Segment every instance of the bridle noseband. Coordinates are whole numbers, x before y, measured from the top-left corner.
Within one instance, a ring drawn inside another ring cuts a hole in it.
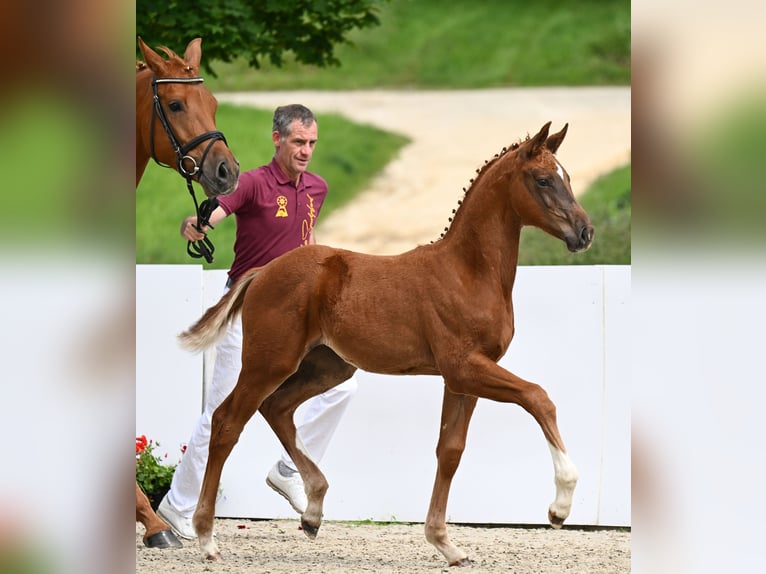
[[[209,131],[195,137],[184,145],[180,144],[170,124],[158,95],[158,84],[169,83],[191,84],[204,82],[203,77],[185,78],[157,78],[155,75],[152,79],[153,100],[152,115],[150,126],[150,150],[151,156],[158,165],[165,167],[171,167],[162,163],[156,158],[154,146],[154,132],[155,116],[159,119],[176,154],[178,171],[186,180],[188,189],[194,202],[197,219],[196,229],[201,232],[203,227],[207,226],[212,228],[208,222],[211,213],[218,206],[218,200],[214,198],[205,200],[200,207],[197,201],[193,188],[192,181],[193,177],[198,174],[202,175],[204,162],[211,147],[217,140],[221,140],[228,146],[226,139],[222,132],[217,130]],[[187,253],[194,258],[204,257],[209,264],[213,261],[214,246],[206,235],[202,240],[194,242],[189,241],[187,247]],[[206,140],[210,140],[205,149],[199,164],[188,153]],[[190,170],[186,168],[190,161]]]

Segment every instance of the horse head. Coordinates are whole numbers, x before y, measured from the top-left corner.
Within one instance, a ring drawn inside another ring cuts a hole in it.
[[[513,195],[512,202],[513,208],[519,215],[524,225],[533,225],[564,241],[570,251],[574,252],[586,250],[592,243],[594,232],[589,216],[578,203],[570,187],[570,177],[555,155],[567,132],[568,124],[560,131],[548,136],[551,122],[547,122],[536,135],[528,139],[519,145],[517,156],[522,191]]]
[[[216,129],[215,118],[217,100],[204,85],[199,73],[201,54],[201,38],[194,39],[188,44],[183,59],[167,47],[159,47],[167,56],[167,60],[150,48],[138,37],[138,43],[146,65],[137,67],[136,115],[137,183],[141,177],[150,157],[159,163],[172,166],[182,175],[199,183],[208,197],[229,194],[235,190],[239,174],[239,163],[229,148],[222,133]]]

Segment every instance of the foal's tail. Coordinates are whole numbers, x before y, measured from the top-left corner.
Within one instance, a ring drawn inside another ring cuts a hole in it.
[[[182,347],[190,351],[197,352],[202,351],[213,345],[224,333],[228,325],[241,311],[245,294],[249,285],[258,273],[258,268],[249,272],[239,280],[235,284],[221,299],[218,303],[208,309],[196,323],[178,336]]]

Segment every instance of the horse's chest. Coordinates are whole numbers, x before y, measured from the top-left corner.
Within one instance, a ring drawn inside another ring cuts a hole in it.
[[[502,309],[488,315],[481,320],[475,325],[476,329],[477,339],[485,354],[496,360],[504,355],[514,335],[514,323],[512,310]]]

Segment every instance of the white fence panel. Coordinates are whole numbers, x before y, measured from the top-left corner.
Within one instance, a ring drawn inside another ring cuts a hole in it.
[[[619,266],[519,267],[514,293],[516,335],[500,365],[544,387],[558,407],[558,421],[566,446],[581,473],[569,524],[596,525],[630,525],[630,378],[629,315],[630,267]],[[321,465],[331,484],[325,502],[325,519],[424,521],[436,467],[435,455],[443,384],[438,376],[385,376],[359,371],[356,376],[360,386]],[[202,358],[183,353],[175,342],[175,335],[197,319],[204,309],[219,299],[227,275],[222,271],[203,271],[199,265],[180,266],[137,266],[137,325],[137,432],[171,446],[187,441],[199,413],[203,382]],[[448,517],[452,522],[541,524],[546,522],[547,507],[554,495],[552,463],[543,435],[532,417],[517,406],[480,400],[470,426],[467,447],[452,487]],[[265,475],[279,456],[281,445],[258,414],[249,423],[225,466],[222,478],[223,496],[217,506],[217,516],[267,518],[295,516],[288,504],[264,484]]]
[[[184,351],[177,343],[177,335],[199,317],[202,306],[202,268],[195,265],[136,265],[136,436],[144,435],[160,443],[159,454],[168,453],[168,463],[176,463],[180,457],[180,447],[187,442],[202,405],[202,388],[201,384],[202,358]]]

